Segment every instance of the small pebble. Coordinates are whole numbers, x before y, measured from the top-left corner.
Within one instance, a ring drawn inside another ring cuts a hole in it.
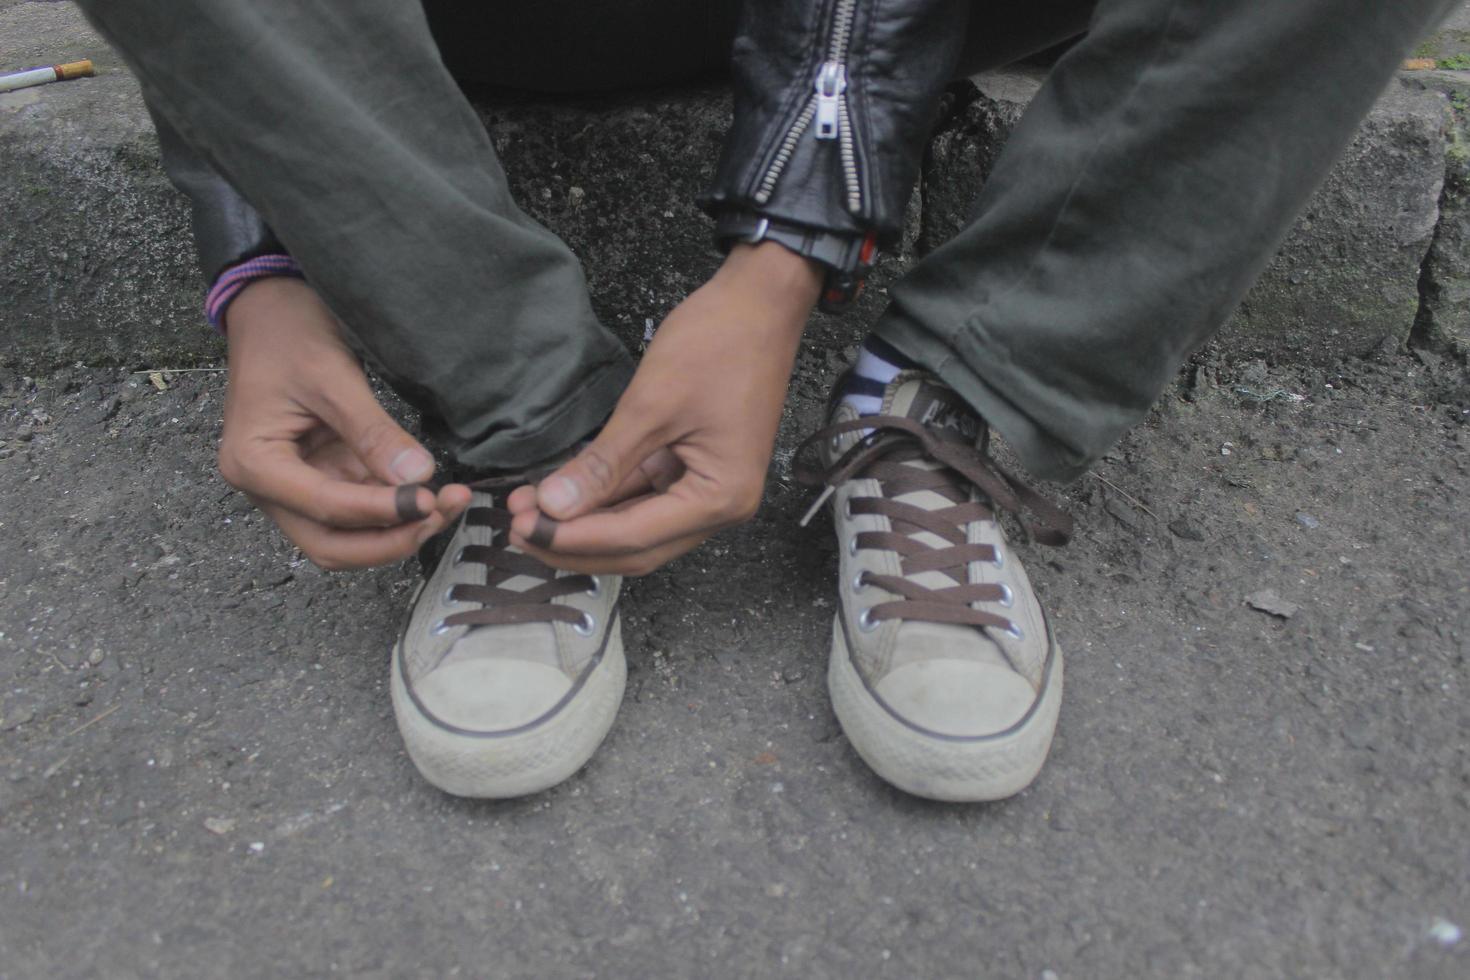
[[[1284,599],[1273,590],[1265,589],[1247,596],[1244,601],[1252,608],[1282,619],[1288,619],[1295,615],[1300,609],[1300,605]]]
[[[1319,527],[1320,523],[1318,519],[1308,513],[1299,511],[1295,515],[1296,522],[1305,528],[1310,529],[1315,529]]]
[[[235,829],[237,821],[232,818],[207,817],[203,821],[204,828],[215,835],[223,836],[230,833]]]
[[[1457,925],[1441,917],[1435,917],[1429,931],[1429,936],[1444,948],[1450,948],[1459,944],[1463,938],[1463,930]]]
[[[1196,524],[1187,518],[1181,517],[1169,523],[1168,528],[1173,534],[1182,539],[1192,541],[1202,541],[1206,538],[1203,530]]]

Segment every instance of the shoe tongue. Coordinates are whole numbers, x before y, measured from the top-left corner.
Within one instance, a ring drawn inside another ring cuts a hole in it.
[[[907,418],[936,431],[943,438],[974,444],[980,435],[981,421],[976,413],[950,388],[931,375],[922,372],[906,371],[896,376],[885,390],[882,414]]]

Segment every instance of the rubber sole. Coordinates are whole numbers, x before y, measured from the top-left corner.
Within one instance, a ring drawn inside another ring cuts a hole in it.
[[[874,696],[850,659],[840,621],[835,621],[827,682],[834,710],[847,738],[860,757],[884,780],[910,794],[939,801],[972,802],[1001,800],[1020,792],[1036,778],[1049,752],[1058,717],[1063,685],[1063,658],[1054,638],[1040,698],[1018,723],[1002,733],[972,738],[950,737],[924,731],[900,720]]]
[[[447,793],[461,797],[502,799],[530,795],[561,783],[583,767],[601,744],[615,720],[626,685],[626,666],[619,617],[614,620],[602,657],[573,696],[552,713],[530,725],[504,734],[465,733],[448,729],[420,711],[404,686],[400,665],[401,645],[395,645],[391,670],[391,697],[396,720],[410,758],[426,780]]]

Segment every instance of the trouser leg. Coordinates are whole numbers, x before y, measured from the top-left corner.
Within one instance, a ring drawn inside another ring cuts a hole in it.
[[[892,302],[876,329],[880,336],[936,371],[987,417],[1037,476],[1063,480],[1077,476],[1145,414],[1185,357],[1223,323],[1272,254],[1406,53],[1455,4],[1450,0],[1311,0],[1266,4],[1234,0],[1101,0],[1085,38],[1063,56],[1011,136],[980,196],[976,220],[919,264],[891,290]]]
[[[601,423],[631,375],[631,357],[591,311],[581,267],[564,243],[517,208],[484,128],[442,65],[419,4],[385,0],[332,3],[303,0],[154,0],[81,0],[83,9],[135,69],[151,104],[258,209],[372,363],[399,392],[442,423],[450,449],[467,465],[521,467],[561,451]]]

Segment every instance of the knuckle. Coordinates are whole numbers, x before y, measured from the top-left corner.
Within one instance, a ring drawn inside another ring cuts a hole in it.
[[[603,491],[611,489],[614,477],[614,469],[610,462],[594,447],[589,446],[577,457],[594,491]]]
[[[628,560],[625,564],[625,575],[633,577],[641,577],[650,574],[659,567],[659,563],[649,557],[639,556]]]
[[[386,419],[380,419],[368,423],[357,433],[356,448],[360,458],[369,459],[393,445],[399,431],[395,425]]]
[[[738,522],[743,523],[750,521],[757,515],[761,502],[761,496],[758,492],[737,501],[735,517]]]
[[[331,572],[344,570],[348,565],[338,556],[316,548],[307,549],[303,548],[303,553],[312,563],[322,570]]]
[[[247,479],[247,469],[232,446],[222,444],[217,459],[217,469],[222,479],[229,485],[238,489],[243,489]]]
[[[761,501],[761,493],[760,488],[738,488],[719,502],[718,517],[723,521],[731,523],[745,523],[752,519],[758,511]]]
[[[331,526],[337,524],[339,516],[334,511],[329,502],[325,497],[321,487],[312,490],[310,496],[305,502],[304,512],[303,516],[318,524]]]

